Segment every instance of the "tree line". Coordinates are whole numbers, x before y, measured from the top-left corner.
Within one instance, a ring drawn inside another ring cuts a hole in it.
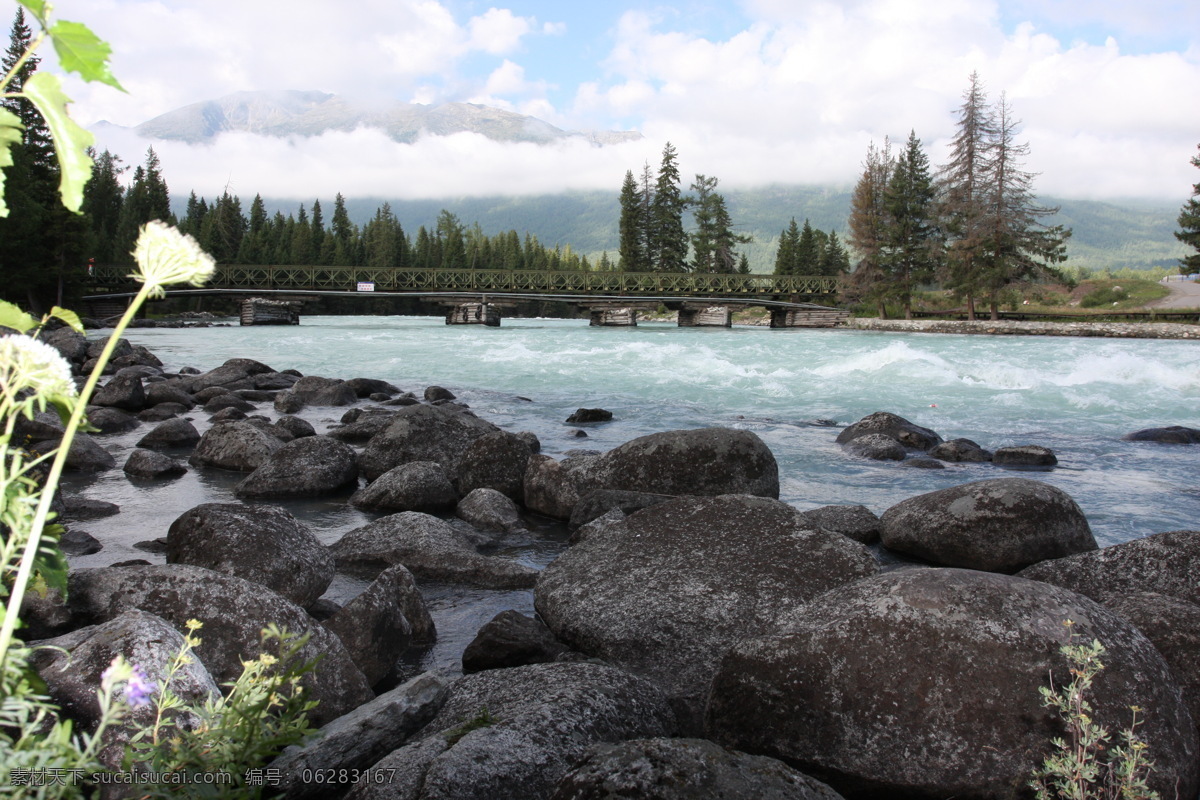
[[[899,155],[892,157],[890,143],[869,146],[864,168],[853,192],[848,241],[860,257],[847,289],[852,298],[875,305],[881,317],[886,316],[888,303],[897,304],[910,319],[913,293],[922,285],[937,282],[965,301],[969,319],[975,319],[976,300],[986,301],[993,319],[997,318],[1002,289],[1017,281],[1045,277],[1062,278],[1055,266],[1065,260],[1065,242],[1071,231],[1040,222],[1059,210],[1037,204],[1033,189],[1034,174],[1022,169],[1029,145],[1016,142],[1019,123],[1003,94],[996,105],[989,104],[977,73],[972,73],[957,119],[949,160],[935,176],[914,130]]]

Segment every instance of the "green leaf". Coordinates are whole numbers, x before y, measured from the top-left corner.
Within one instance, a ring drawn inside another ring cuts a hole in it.
[[[56,306],[49,311],[49,316],[58,319],[66,324],[78,333],[84,333],[84,328],[78,315],[73,311]]]
[[[21,143],[23,139],[23,126],[18,116],[3,108],[0,108],[0,217],[5,217],[9,214],[4,198],[5,167],[11,166],[13,162],[10,150],[11,145]]]
[[[24,7],[36,18],[43,28],[47,27],[49,9],[45,0],[17,0],[18,4]]]
[[[38,323],[33,317],[15,305],[5,301],[0,301],[0,325],[24,333],[35,327]]]
[[[101,82],[124,92],[125,90],[110,71],[108,61],[112,51],[110,45],[99,37],[84,24],[70,21],[58,21],[48,31],[63,69],[80,75],[87,82]]]
[[[87,150],[94,142],[94,136],[71,119],[67,111],[67,106],[71,101],[62,91],[60,82],[56,76],[38,71],[26,81],[23,94],[32,101],[45,119],[53,137],[61,169],[60,192],[64,206],[70,211],[78,213],[82,204],[84,186],[91,177],[93,164]]]

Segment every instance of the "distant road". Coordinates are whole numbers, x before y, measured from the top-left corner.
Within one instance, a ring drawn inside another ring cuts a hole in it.
[[[1171,293],[1168,297],[1147,304],[1147,308],[1168,309],[1183,309],[1200,308],[1200,282],[1194,281],[1170,281],[1165,284]]]

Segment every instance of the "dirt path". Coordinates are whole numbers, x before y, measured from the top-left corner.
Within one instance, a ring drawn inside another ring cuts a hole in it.
[[[1146,308],[1169,309],[1183,309],[1200,308],[1200,282],[1194,281],[1171,281],[1165,284],[1171,293],[1168,297],[1147,304]]]

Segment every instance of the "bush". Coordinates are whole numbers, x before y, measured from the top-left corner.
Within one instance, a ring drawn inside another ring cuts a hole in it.
[[[1120,286],[1111,286],[1096,289],[1085,295],[1082,299],[1080,305],[1085,308],[1093,308],[1103,306],[1109,306],[1129,299],[1129,293]]]

